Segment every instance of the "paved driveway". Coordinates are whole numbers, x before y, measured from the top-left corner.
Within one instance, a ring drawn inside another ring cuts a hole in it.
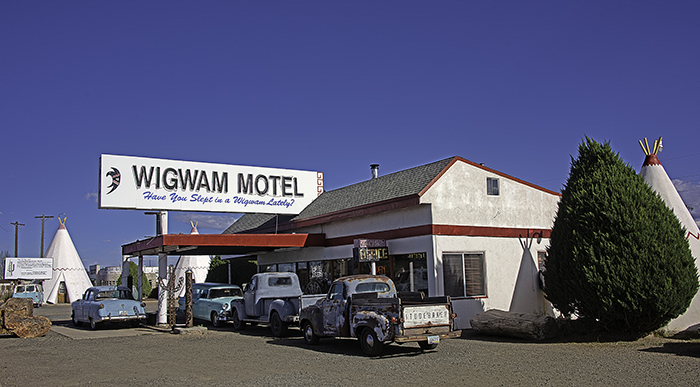
[[[109,337],[125,337],[155,334],[161,334],[169,331],[165,329],[143,325],[137,328],[132,328],[125,324],[113,324],[109,323],[101,325],[98,330],[91,330],[87,324],[77,327],[73,326],[71,319],[71,308],[70,304],[47,304],[39,308],[34,308],[34,314],[47,317],[51,320],[52,324],[51,331],[72,339],[108,338]],[[153,300],[146,300],[146,312],[157,312],[157,301]]]

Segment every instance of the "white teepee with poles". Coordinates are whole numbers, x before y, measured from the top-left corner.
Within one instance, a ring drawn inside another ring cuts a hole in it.
[[[81,298],[86,289],[92,286],[88,275],[69,234],[65,226],[66,217],[61,221],[59,216],[60,225],[44,256],[53,258],[53,274],[51,279],[46,281],[43,286],[44,290],[44,299],[49,303],[55,304],[58,300],[59,290],[63,283],[65,287],[66,302],[72,302]]]
[[[178,260],[175,270],[175,274],[176,284],[180,277],[183,279],[183,284],[177,297],[184,297],[185,291],[186,290],[184,284],[185,274],[187,270],[192,270],[193,274],[193,283],[201,283],[206,281],[210,265],[211,258],[208,256],[198,256],[182,255]],[[197,224],[191,221],[192,228],[190,234],[199,234],[197,228]]]
[[[646,156],[640,174],[648,185],[659,194],[666,204],[675,214],[686,231],[686,239],[689,243],[691,252],[695,260],[696,265],[700,273],[700,230],[685,204],[659,160],[657,154],[662,148],[662,137],[655,141],[651,149],[645,137],[643,142],[639,141]],[[700,326],[700,297],[696,294],[688,310],[682,315],[670,322],[667,327],[671,331],[683,331],[694,326]]]

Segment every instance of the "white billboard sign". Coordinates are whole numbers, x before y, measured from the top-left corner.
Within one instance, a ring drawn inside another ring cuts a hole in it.
[[[249,213],[298,214],[323,191],[323,173],[319,172],[207,163],[102,154],[100,159],[99,208],[115,209],[174,210],[184,211]]]
[[[53,259],[51,258],[5,258],[5,266],[4,279],[24,279],[28,280],[39,279],[52,279]]]

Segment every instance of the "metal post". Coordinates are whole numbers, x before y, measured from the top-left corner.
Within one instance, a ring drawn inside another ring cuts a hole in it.
[[[168,292],[167,288],[168,276],[167,253],[162,252],[158,254],[159,272],[158,310],[158,324],[167,324],[167,308]],[[167,211],[160,211],[158,216],[160,228],[161,235],[167,234],[168,230]]]
[[[138,290],[138,300],[141,301],[143,300],[143,270],[144,260],[142,255],[139,255],[138,262],[138,280],[137,284]]]
[[[128,286],[129,266],[129,256],[127,255],[123,255],[122,258],[122,278],[121,285],[126,287]]]

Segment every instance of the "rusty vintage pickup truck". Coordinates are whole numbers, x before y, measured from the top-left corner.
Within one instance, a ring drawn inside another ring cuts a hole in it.
[[[400,298],[392,280],[385,276],[369,275],[355,275],[339,278],[333,282],[327,295],[313,304],[302,309],[300,315],[300,324],[305,342],[311,345],[318,343],[320,337],[355,337],[359,339],[363,353],[369,356],[377,356],[382,353],[383,343],[394,342],[400,343],[417,342],[422,349],[434,349],[441,339],[460,337],[461,331],[453,329],[453,321],[456,316],[452,311],[449,297],[435,297],[425,298],[414,293]]]

